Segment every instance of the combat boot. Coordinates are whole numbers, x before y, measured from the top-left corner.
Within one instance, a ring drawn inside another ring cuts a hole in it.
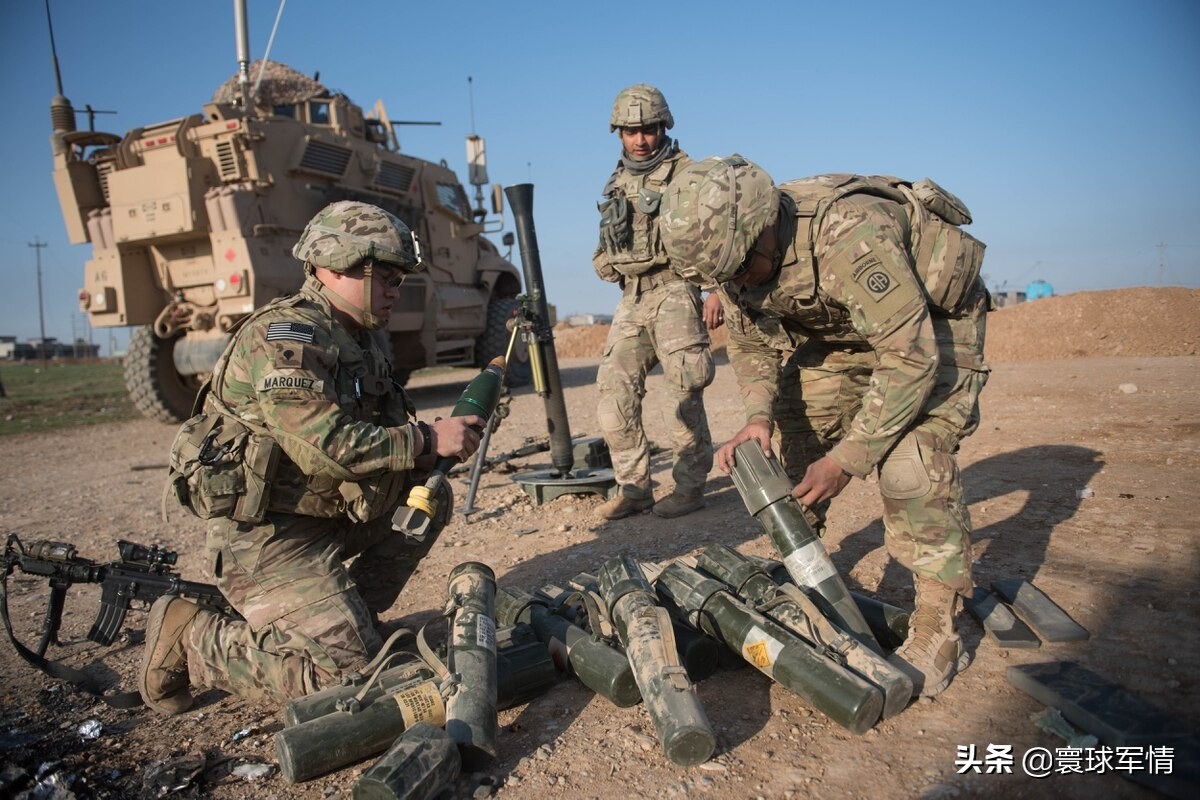
[[[663,518],[675,518],[691,513],[704,507],[705,501],[703,494],[686,494],[676,491],[654,504],[652,513]]]
[[[609,520],[620,519],[650,509],[654,506],[654,500],[652,496],[637,498],[627,496],[624,492],[620,492],[617,496],[602,504],[598,510],[601,516]]]
[[[909,633],[904,643],[888,660],[912,679],[915,694],[930,697],[938,694],[948,686],[956,671],[966,666],[961,638],[955,631],[954,618],[957,607],[958,595],[954,590],[942,583],[914,575],[916,587],[915,609],[909,621]]]
[[[165,715],[181,714],[192,706],[193,698],[190,689],[187,665],[186,638],[193,621],[200,609],[196,604],[175,596],[166,595],[157,599],[151,608],[146,628],[145,649],[139,680],[139,691],[147,706]]]

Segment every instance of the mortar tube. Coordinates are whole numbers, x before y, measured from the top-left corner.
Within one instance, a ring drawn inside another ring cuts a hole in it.
[[[505,194],[513,211],[527,293],[536,308],[531,348],[537,348],[544,369],[546,384],[544,398],[551,449],[552,464],[559,477],[570,476],[574,465],[574,455],[561,379],[550,321],[532,210],[534,185],[526,183],[506,187]]]

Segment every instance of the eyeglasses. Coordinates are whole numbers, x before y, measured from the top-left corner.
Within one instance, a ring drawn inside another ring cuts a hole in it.
[[[406,280],[407,273],[390,265],[374,260],[366,262],[364,273],[368,268],[372,277],[378,279],[389,289],[394,290],[400,288]]]

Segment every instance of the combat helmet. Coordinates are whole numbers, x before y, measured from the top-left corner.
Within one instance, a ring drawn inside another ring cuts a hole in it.
[[[364,297],[370,298],[375,263],[381,263],[398,269],[405,273],[415,273],[424,270],[419,241],[405,223],[381,208],[359,201],[338,201],[325,207],[309,222],[292,251],[294,256],[304,262],[306,271],[319,267],[338,273],[344,273],[364,263]],[[349,307],[364,326],[371,329],[383,328],[387,321],[374,314],[372,308],[353,303],[326,285],[320,291],[332,295]]]
[[[770,177],[761,167],[737,154],[722,158],[712,157],[689,165],[673,179],[666,193],[660,215],[660,229],[662,240],[674,270],[687,280],[702,284],[724,282],[734,277],[762,231],[776,220],[779,210],[780,196]]]
[[[657,123],[661,123],[665,129],[671,129],[675,123],[664,95],[656,88],[648,84],[638,83],[624,89],[618,94],[614,102],[610,123],[610,133],[621,127],[641,127]]]
[[[338,201],[327,206],[315,215],[307,225],[293,249],[294,256],[309,265],[324,268],[334,272],[347,272],[368,259],[392,265],[407,273],[421,272],[425,266],[421,259],[419,241],[406,224],[390,213],[378,207],[358,201]]]

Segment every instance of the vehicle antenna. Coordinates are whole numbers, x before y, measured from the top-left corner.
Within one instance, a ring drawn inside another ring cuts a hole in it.
[[[280,0],[280,4],[277,13],[264,54],[258,75],[250,95],[252,100],[257,96],[257,92],[262,81],[269,59],[270,52],[272,48],[286,2],[286,0]]]
[[[49,0],[45,0],[45,4],[52,56],[53,67],[57,93],[59,96],[63,95],[63,89],[58,58],[57,55],[50,10]]]
[[[469,108],[471,123],[471,134],[473,137],[476,133],[473,99],[473,78],[469,75],[467,79],[468,84]]]

